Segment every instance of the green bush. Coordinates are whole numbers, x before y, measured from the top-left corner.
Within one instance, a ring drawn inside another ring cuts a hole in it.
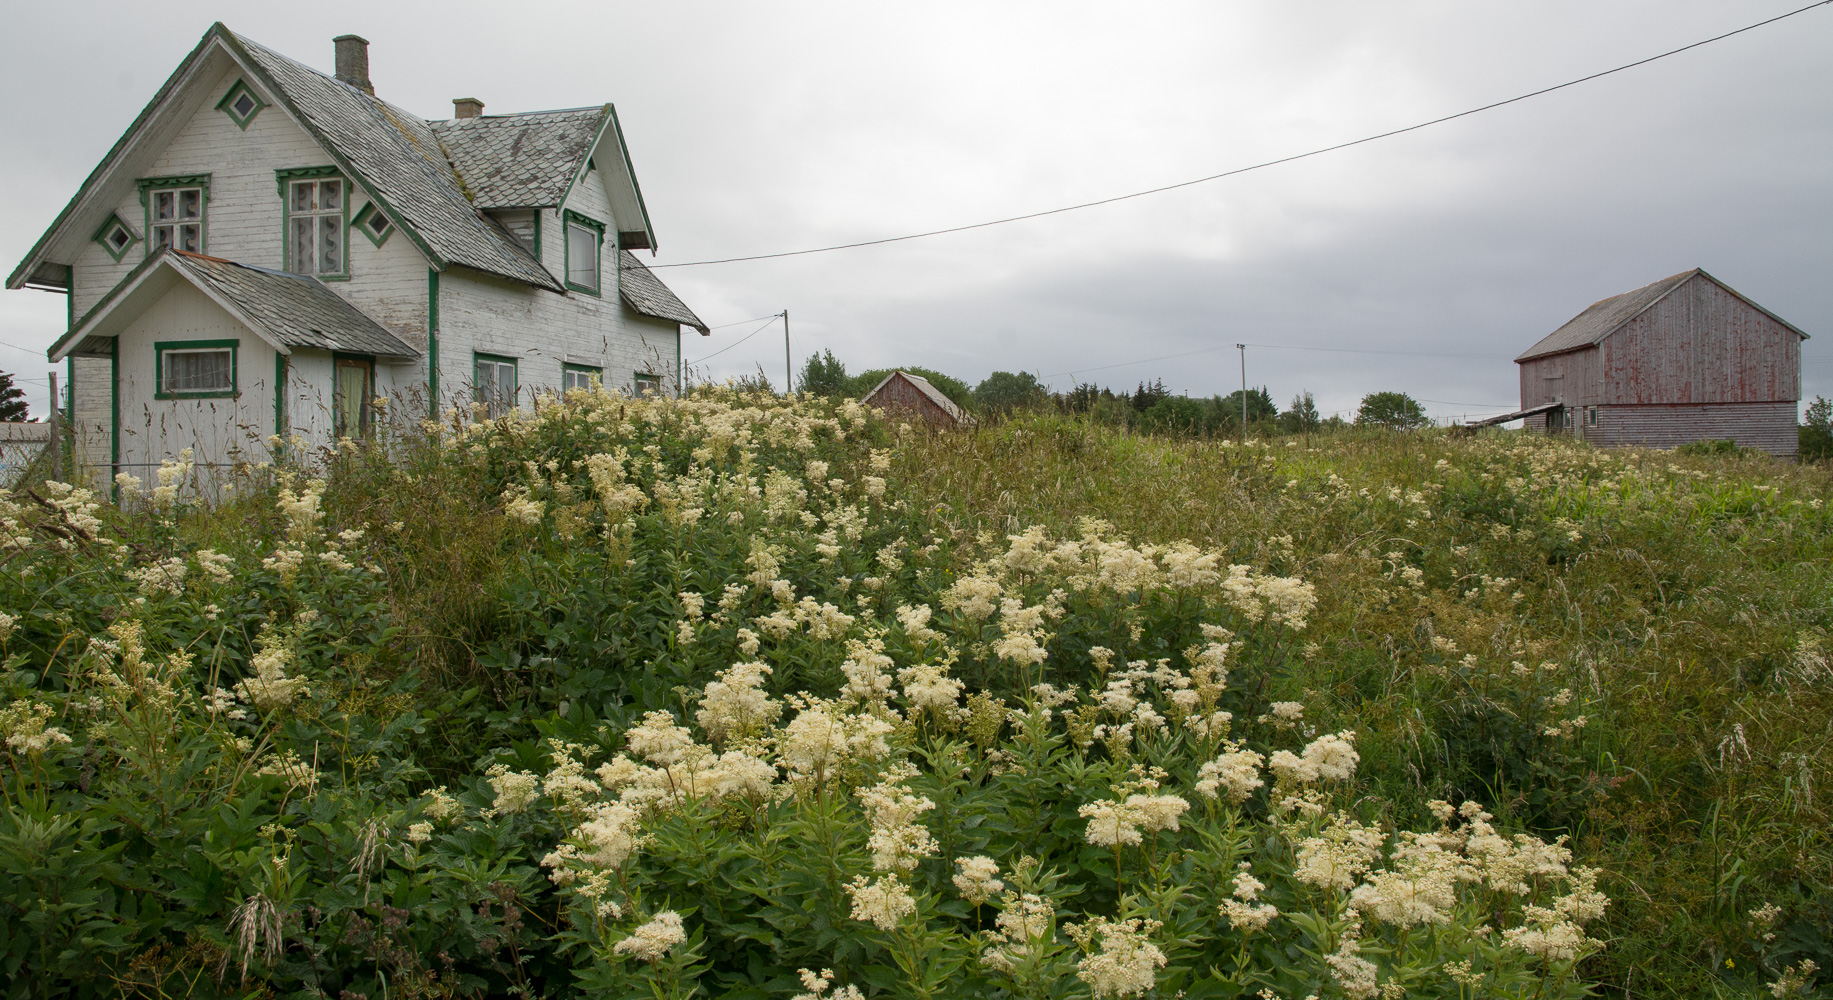
[[[1425,426],[1430,423],[1419,403],[1407,394],[1398,392],[1376,392],[1363,397],[1355,421],[1358,426],[1377,427],[1400,430],[1410,430]]]
[[[1805,462],[1823,461],[1833,457],[1833,402],[1817,395],[1814,400],[1806,409],[1803,422],[1798,430],[1799,444],[1799,460]]]

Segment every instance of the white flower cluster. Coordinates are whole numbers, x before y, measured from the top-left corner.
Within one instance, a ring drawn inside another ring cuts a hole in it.
[[[783,711],[782,703],[769,697],[762,687],[772,668],[760,662],[741,662],[730,667],[705,686],[695,719],[711,740],[718,745],[730,739],[752,736],[775,723]]]
[[[687,939],[682,919],[676,911],[662,911],[615,945],[613,950],[616,954],[633,956],[640,960],[653,964],[661,960],[673,948]]]
[[[40,702],[20,700],[0,707],[0,732],[4,733],[6,747],[13,753],[36,757],[52,747],[71,744],[71,737],[60,728],[46,725],[55,713],[51,705]]]
[[[1156,970],[1168,964],[1167,956],[1149,940],[1162,926],[1159,922],[1134,918],[1122,921],[1096,916],[1083,925],[1067,924],[1064,928],[1087,953],[1077,964],[1079,976],[1097,999],[1142,995],[1156,986]]]

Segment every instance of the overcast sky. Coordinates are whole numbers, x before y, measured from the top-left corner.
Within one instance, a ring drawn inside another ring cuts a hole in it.
[[[1800,6],[1802,2],[1439,2],[1081,3],[518,3],[99,4],[67,2],[14,7],[1,46],[0,256],[9,272],[212,20],[328,72],[335,34],[367,36],[377,94],[427,118],[450,117],[452,97],[477,96],[491,113],[616,103],[661,247],[654,264],[799,249],[983,221],[1185,180],[1438,117],[1664,51]],[[1241,381],[1236,341],[1249,347],[1246,378],[1280,403],[1309,388],[1324,411],[1349,410],[1371,390],[1409,391],[1442,418],[1504,411],[1517,402],[1514,355],[1596,300],[1698,265],[1815,336],[1804,348],[1804,395],[1833,391],[1833,6],[1592,83],[1396,138],[1170,193],[971,233],[781,260],[670,269],[659,274],[711,325],[790,310],[795,361],[827,347],[853,369],[917,363],[975,382],[993,370],[1031,371],[1064,388],[1075,378],[1126,388],[1151,377],[1192,395],[1231,392]],[[0,293],[0,366],[23,375],[38,413],[45,394],[43,350],[64,328],[63,297],[27,290]],[[712,376],[764,369],[780,386],[785,358],[780,324],[705,363]],[[689,362],[734,344],[754,322],[687,338]]]

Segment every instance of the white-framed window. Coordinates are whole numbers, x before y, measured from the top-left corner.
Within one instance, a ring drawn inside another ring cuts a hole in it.
[[[602,383],[602,368],[567,363],[563,367],[563,392],[579,389],[590,391],[596,383]]]
[[[662,381],[660,376],[651,373],[635,372],[633,378],[633,394],[639,397],[651,394],[659,395],[662,391]]]
[[[236,350],[239,342],[233,340],[164,341],[156,343],[156,398],[211,397],[234,396],[236,389]]]
[[[287,200],[288,252],[290,268],[298,273],[321,275],[342,275],[346,273],[346,184],[341,177],[316,177],[289,181]]]
[[[150,190],[149,215],[152,247],[155,251],[169,247],[190,252],[203,253],[204,189],[199,187],[163,187]]]
[[[483,406],[487,417],[492,418],[503,416],[515,407],[518,391],[516,359],[496,355],[476,354],[474,362],[474,402]]]
[[[600,293],[601,283],[600,251],[604,236],[603,224],[569,211],[565,215],[566,282],[569,288],[596,294]]]

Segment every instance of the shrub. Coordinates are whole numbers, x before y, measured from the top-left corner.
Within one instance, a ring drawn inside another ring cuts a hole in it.
[[[1817,395],[1814,400],[1806,409],[1803,422],[1798,431],[1799,445],[1799,459],[1804,462],[1823,461],[1833,457],[1833,402]]]
[[[1419,403],[1407,394],[1398,392],[1376,392],[1365,396],[1361,402],[1356,419],[1356,425],[1403,430],[1409,430],[1425,426],[1430,423]]]
[[[1004,414],[1041,408],[1049,400],[1049,392],[1032,374],[995,371],[973,389],[973,399],[978,408],[989,413]]]

